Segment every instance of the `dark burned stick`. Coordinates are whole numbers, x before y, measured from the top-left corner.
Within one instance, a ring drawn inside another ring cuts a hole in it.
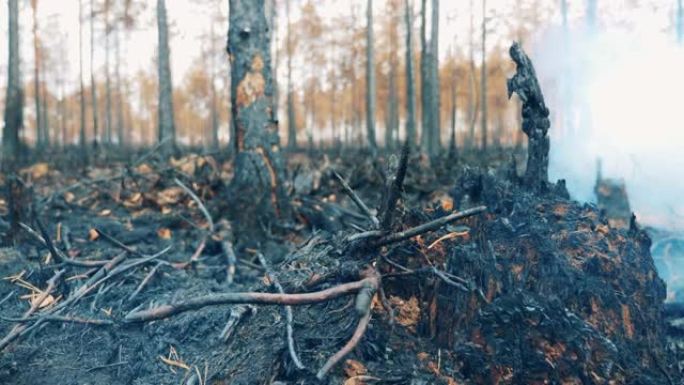
[[[152,268],[152,269],[145,277],[136,289],[128,298],[129,302],[133,300],[151,280],[157,271],[159,269],[158,268],[163,264],[159,263]]]
[[[59,254],[61,258],[63,263],[75,266],[84,267],[97,267],[105,265],[108,261],[99,261],[85,260],[81,261],[68,258],[58,249],[53,247],[55,252]],[[20,222],[19,224],[27,233],[33,237],[42,245],[48,249],[48,244],[44,238],[33,229],[27,225]],[[55,260],[59,261],[58,259]]]
[[[487,207],[485,206],[478,206],[460,212],[456,212],[415,227],[399,232],[386,235],[371,243],[371,247],[380,247],[385,245],[402,241],[427,232],[433,231],[451,222],[478,214],[486,211]]]
[[[509,99],[513,93],[517,93],[522,103],[522,129],[529,139],[527,164],[525,175],[525,184],[532,189],[539,189],[548,182],[548,171],[549,143],[548,131],[550,127],[549,110],[546,106],[533,64],[518,43],[513,43],[509,51],[510,56],[516,65],[516,74],[507,81]]]
[[[287,305],[293,305],[297,306],[317,303],[337,298],[341,296],[356,292],[365,286],[372,278],[364,278],[364,279],[339,285],[331,288],[315,292],[292,294],[284,294],[253,292],[243,292],[216,294],[202,296],[175,303],[140,311],[133,311],[126,315],[125,321],[132,322],[152,321],[169,317],[184,312],[214,305],[237,304]]]
[[[395,175],[387,179],[386,194],[387,198],[383,209],[381,226],[384,230],[388,230],[392,227],[393,216],[397,202],[403,189],[403,183],[406,175],[410,145],[405,140],[401,156]]]
[[[292,307],[288,305],[285,306],[287,326],[286,327],[288,347],[289,353],[296,367],[301,370],[305,368],[297,354],[294,344],[293,329],[293,314]],[[259,261],[264,268],[267,276],[272,283],[281,295],[286,293],[277,278],[272,272],[266,260],[262,254],[258,252],[257,255]]]
[[[144,254],[124,244],[120,241],[98,228],[95,228],[99,235],[107,242],[133,255],[140,257],[145,257]]]
[[[379,228],[380,223],[376,216],[372,214],[368,207],[366,205],[361,199],[353,190],[346,180],[334,170],[333,173],[340,183],[346,193],[353,201],[358,207],[372,222],[375,228]]]

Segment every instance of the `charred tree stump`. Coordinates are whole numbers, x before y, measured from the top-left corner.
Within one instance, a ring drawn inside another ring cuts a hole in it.
[[[509,98],[516,92],[522,102],[522,130],[528,137],[528,155],[524,181],[525,185],[535,190],[543,187],[548,181],[548,159],[550,142],[547,134],[550,127],[549,111],[545,104],[543,95],[532,62],[517,42],[511,46],[509,53],[511,58],[516,64],[516,74],[507,81],[508,94]]]
[[[230,189],[234,212],[238,215],[240,228],[254,230],[258,228],[257,224],[284,217],[289,207],[282,183],[284,179],[284,170],[281,158],[276,123],[273,117],[273,86],[271,70],[270,43],[270,32],[265,12],[265,0],[230,0],[230,21],[228,35],[228,51],[231,63],[231,99],[234,133],[234,143],[236,152],[235,173]]]

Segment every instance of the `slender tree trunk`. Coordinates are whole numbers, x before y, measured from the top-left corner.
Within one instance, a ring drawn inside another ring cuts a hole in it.
[[[451,103],[450,107],[451,127],[450,133],[449,152],[449,156],[453,159],[458,156],[457,149],[456,136],[457,114],[457,82],[458,76],[456,68],[456,64],[455,59],[452,63],[453,67],[451,68],[450,89],[451,94],[450,95]]]
[[[375,133],[376,90],[375,77],[374,41],[373,28],[373,0],[367,0],[366,25],[366,107],[366,119],[367,137],[369,146],[372,151],[376,151],[377,147]]]
[[[112,92],[110,70],[110,59],[111,53],[110,44],[112,29],[109,19],[110,7],[110,0],[105,0],[104,5],[105,46],[105,123],[105,136],[104,143],[108,146],[110,146],[112,142],[112,130],[113,126],[112,121]]]
[[[294,99],[292,81],[292,60],[293,52],[291,27],[290,10],[290,0],[286,0],[287,38],[286,42],[287,58],[287,109],[288,131],[288,147],[291,149],[296,149],[297,145],[297,138],[296,113],[294,105]]]
[[[469,130],[468,145],[470,149],[475,148],[476,144],[475,135],[476,122],[479,108],[479,103],[477,95],[476,78],[476,68],[474,54],[475,49],[474,38],[475,31],[474,18],[474,5],[473,0],[470,0],[469,48],[470,85],[469,100],[469,111],[468,115],[469,125]]]
[[[407,117],[406,120],[406,139],[411,147],[416,146],[416,105],[415,84],[414,67],[413,44],[412,33],[413,35],[413,22],[412,18],[413,8],[411,0],[405,0],[405,18],[406,40],[406,100]]]
[[[427,151],[429,146],[431,133],[430,128],[430,114],[431,110],[430,105],[430,92],[429,57],[429,49],[426,38],[427,28],[427,0],[421,0],[421,11],[420,15],[421,19],[420,36],[421,49],[420,66],[421,90],[421,139],[420,141],[422,150]]]
[[[38,35],[37,0],[31,0],[31,4],[33,21],[32,31],[33,35],[34,61],[34,96],[36,120],[36,136],[38,149],[44,147],[45,143],[45,129],[43,121],[42,110],[40,84],[40,72],[41,64],[40,66],[41,54],[40,43]]]
[[[212,19],[210,32],[211,38],[211,51],[208,55],[210,62],[210,101],[211,137],[211,147],[215,149],[219,149],[219,122],[217,100],[218,99],[216,87],[216,59],[215,54],[216,50],[215,45],[215,29],[214,22]]]
[[[392,149],[394,145],[394,141],[398,136],[399,117],[397,87],[396,83],[398,70],[397,47],[397,34],[396,11],[392,2],[390,12],[389,39],[389,82],[388,115],[385,140],[385,145],[387,149]]]
[[[94,1],[90,0],[90,13],[91,11],[90,20],[90,63],[91,85],[91,97],[93,125],[93,139],[94,147],[97,147],[99,139],[99,129],[98,125],[99,121],[98,112],[97,87],[95,77],[94,59],[95,47],[95,35],[94,24],[96,13],[94,7]]]
[[[158,117],[158,141],[168,140],[164,146],[166,153],[175,147],[175,133],[176,135],[174,116],[173,104],[169,46],[168,37],[168,27],[165,0],[157,0],[157,16],[158,38],[158,74],[159,94]]]
[[[439,71],[439,52],[438,48],[439,26],[439,0],[432,0],[431,34],[429,54],[430,74],[430,132],[431,132],[428,152],[432,157],[439,153],[441,145],[441,101]]]
[[[482,138],[481,148],[483,152],[486,152],[488,139],[488,127],[487,125],[488,121],[487,90],[487,84],[486,45],[486,0],[482,0],[482,13],[483,11],[482,20],[482,51],[481,74],[481,103],[482,107],[481,122]]]
[[[18,0],[8,0],[8,26],[9,30],[8,37],[8,74],[6,92],[4,117],[3,138],[2,144],[3,150],[3,163],[12,164],[17,160],[20,148],[19,133],[23,126],[23,111],[24,95],[20,71],[19,28],[18,21],[19,17],[18,4]]]
[[[235,213],[241,218],[239,231],[255,231],[260,221],[267,223],[289,215],[289,203],[282,184],[285,179],[284,165],[280,154],[276,123],[273,118],[273,87],[271,69],[271,56],[269,32],[264,6],[265,0],[230,0],[230,11],[228,37],[228,51],[232,59],[231,74],[231,106],[235,129],[235,175],[231,183],[231,190],[235,199],[234,205]]]
[[[85,92],[83,78],[83,30],[82,26],[83,22],[83,7],[82,0],[79,0],[79,85],[80,89],[79,94],[80,109],[79,142],[82,157],[84,161],[84,166],[87,161],[86,134],[85,121],[86,117],[85,96]]]
[[[118,28],[113,30],[114,35],[115,55],[115,69],[116,107],[116,123],[117,141],[119,146],[123,147],[126,145],[124,131],[124,120],[122,87],[121,70],[120,32],[121,32]]]
[[[273,54],[273,58],[272,62],[273,66],[272,70],[273,82],[273,118],[275,122],[279,122],[279,93],[278,70],[279,65],[278,44],[277,8],[277,0],[270,0],[268,4],[269,6],[269,11],[268,15],[270,28],[272,32],[271,35],[271,47]]]

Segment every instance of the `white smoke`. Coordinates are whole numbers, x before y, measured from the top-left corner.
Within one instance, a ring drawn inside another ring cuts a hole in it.
[[[590,34],[585,31],[570,31],[566,34],[559,29],[544,33],[535,43],[532,57],[552,114],[550,169],[551,180],[565,178],[572,197],[582,201],[594,201],[593,191],[596,175],[596,160],[602,159],[603,177],[623,179],[626,184],[632,208],[642,224],[684,231],[684,48],[679,46],[664,33],[630,32],[619,31]]]

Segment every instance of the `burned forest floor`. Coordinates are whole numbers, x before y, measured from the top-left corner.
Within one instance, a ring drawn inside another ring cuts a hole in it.
[[[376,156],[356,151],[287,154],[286,190],[291,206],[287,217],[267,222],[257,217],[254,228],[246,229],[231,203],[234,197],[227,187],[235,171],[229,154],[196,152],[165,158],[153,150],[98,159],[87,167],[72,166],[80,161],[54,155],[21,170],[20,228],[13,247],[0,248],[0,383],[21,385],[62,384],[175,384],[198,385],[256,384],[681,384],[682,375],[663,314],[666,291],[650,253],[651,239],[637,222],[615,228],[597,206],[571,201],[561,180],[539,191],[528,191],[518,178],[525,154],[506,150],[493,151],[484,159],[478,154],[432,159],[409,153],[405,178],[394,203],[386,207],[397,168],[401,169],[401,150]],[[0,202],[2,232],[9,231],[7,199]],[[369,208],[365,211],[352,201],[354,193]]]

